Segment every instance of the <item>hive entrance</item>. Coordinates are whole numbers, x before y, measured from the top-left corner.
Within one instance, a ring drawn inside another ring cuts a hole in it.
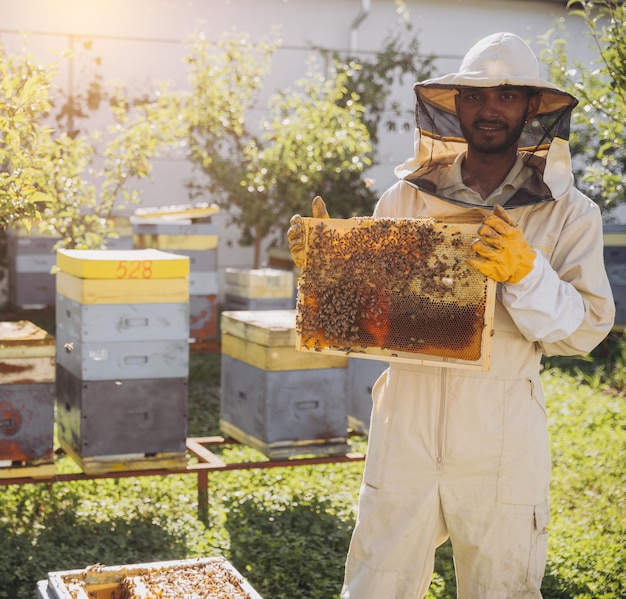
[[[440,223],[431,219],[310,219],[304,218],[306,262],[299,282],[296,327],[298,349],[342,353],[364,357],[424,362],[424,356],[471,362],[483,369],[488,369],[488,346],[492,325],[495,284],[466,264],[466,259],[474,255],[469,244],[476,238],[476,225]]]

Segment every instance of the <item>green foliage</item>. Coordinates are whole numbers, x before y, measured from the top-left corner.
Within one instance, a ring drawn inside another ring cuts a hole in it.
[[[580,107],[574,112],[572,146],[579,184],[603,208],[613,208],[625,201],[626,143],[626,5],[609,0],[569,0],[568,5],[571,14],[585,20],[597,58],[591,66],[576,61],[572,66],[566,56],[567,46],[562,26],[547,33],[542,40],[546,47],[541,57],[549,66],[551,78],[580,99]]]
[[[355,181],[371,162],[370,155],[372,150],[367,129],[363,122],[364,109],[355,93],[342,107],[339,103],[346,96],[348,79],[345,73],[337,73],[330,77],[323,75],[312,65],[307,77],[297,82],[296,90],[288,90],[272,98],[270,102],[270,118],[262,124],[261,140],[252,140],[245,151],[249,165],[245,180],[247,191],[265,196],[258,213],[253,215],[257,223],[267,221],[269,227],[277,227],[283,235],[289,224],[289,218],[295,213],[309,213],[313,195],[327,195],[338,181]],[[351,214],[358,206],[359,198],[348,195],[338,202],[338,210],[348,210]]]
[[[56,66],[36,64],[30,53],[10,57],[0,46],[0,73],[2,77],[0,99],[0,230],[10,225],[31,227],[36,223],[40,230],[61,237],[60,247],[99,248],[106,237],[114,235],[112,216],[114,212],[140,200],[140,190],[131,186],[133,181],[150,176],[152,158],[176,146],[182,136],[179,105],[165,96],[166,88],[157,89],[156,100],[131,103],[125,99],[123,89],[118,85],[108,96],[114,122],[107,131],[93,132],[91,136],[81,134],[75,125],[75,117],[84,116],[78,97],[70,97],[58,110],[55,117],[58,128],[49,127],[46,123],[51,120],[55,99],[52,92]],[[87,109],[95,110],[104,96],[95,96],[100,91],[97,73],[85,99]],[[93,163],[97,154],[103,158],[103,166],[97,169]]]
[[[390,131],[402,130],[412,135],[415,125],[415,115],[413,107],[405,114],[397,101],[392,102],[388,101],[395,83],[408,89],[417,81],[429,78],[433,70],[434,55],[422,56],[418,37],[411,36],[412,26],[406,21],[404,31],[387,37],[381,50],[371,57],[343,55],[337,52],[333,56],[337,70],[348,74],[346,98],[356,94],[365,108],[364,122],[367,126],[372,144],[377,145],[379,138],[379,130],[381,126]]]
[[[197,492],[195,475],[179,475],[0,487],[0,599],[31,599],[36,581],[45,578],[47,572],[86,567],[96,563],[114,565],[224,554],[250,581],[265,598],[337,599],[343,575],[343,566],[354,520],[363,463],[353,463],[256,470],[237,470],[212,473],[209,477],[209,503],[208,524],[197,513]],[[608,355],[594,354],[589,363],[578,360],[546,365],[542,378],[546,392],[553,455],[552,518],[548,565],[542,591],[544,599],[615,599],[625,594],[623,541],[626,534],[624,482],[626,475],[626,408],[622,397],[606,380],[592,388],[575,372],[584,367],[587,374],[603,363],[605,371],[625,372],[626,340],[611,335]],[[219,355],[193,355],[190,372],[190,436],[219,435]],[[450,542],[437,551],[436,574],[427,599],[453,599],[456,594]],[[227,463],[261,460],[259,452],[236,444],[213,450]],[[76,471],[76,466],[67,457],[58,461],[59,472]],[[356,451],[365,450],[365,440],[356,437],[351,440]]]
[[[549,555],[544,597],[580,599],[615,599],[626,594],[626,582],[623,575],[626,565],[623,543],[626,534],[624,481],[626,476],[626,430],[624,426],[626,411],[623,398],[601,393],[579,383],[577,379],[556,370],[550,370],[543,374],[549,405],[553,460],[552,499],[552,518]]]

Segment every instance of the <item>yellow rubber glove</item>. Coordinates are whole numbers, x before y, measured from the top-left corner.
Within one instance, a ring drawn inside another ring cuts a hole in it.
[[[290,226],[287,233],[288,243],[292,258],[295,264],[300,268],[304,267],[305,259],[305,247],[304,231],[302,227],[302,218],[298,213],[290,219]],[[312,212],[313,218],[329,218],[325,203],[320,196],[316,196],[312,202]]]
[[[496,205],[492,214],[484,219],[478,230],[479,238],[472,243],[472,248],[480,257],[467,260],[468,264],[488,277],[498,282],[517,283],[523,279],[533,268],[536,253],[527,242],[521,230],[501,206]]]

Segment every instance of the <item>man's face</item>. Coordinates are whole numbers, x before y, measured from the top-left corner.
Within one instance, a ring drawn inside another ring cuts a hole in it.
[[[508,86],[483,88],[462,88],[456,98],[456,107],[461,129],[470,149],[485,154],[500,153],[513,147],[516,148],[526,120],[534,118],[539,104],[539,95],[528,96],[528,88]]]

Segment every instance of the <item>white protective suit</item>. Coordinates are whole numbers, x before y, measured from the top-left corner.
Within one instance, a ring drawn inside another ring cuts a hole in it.
[[[453,546],[459,599],[538,599],[545,566],[549,517],[548,499],[550,462],[545,401],[539,376],[541,355],[572,355],[588,353],[608,335],[614,320],[614,304],[604,266],[601,218],[598,206],[574,188],[568,144],[570,114],[577,100],[539,77],[537,60],[527,44],[513,34],[495,34],[479,42],[466,56],[458,73],[416,84],[417,116],[415,156],[395,170],[401,179],[380,198],[373,215],[380,217],[457,217],[461,221],[490,214],[493,206],[450,199],[437,186],[466,145],[456,117],[454,95],[460,86],[522,85],[536,88],[542,95],[536,120],[526,124],[518,149],[531,174],[504,205],[536,253],[533,270],[517,284],[499,283],[489,372],[395,363],[375,382],[368,451],[356,523],[347,560],[342,599],[419,599],[425,596],[432,577],[435,549],[449,537]]]

